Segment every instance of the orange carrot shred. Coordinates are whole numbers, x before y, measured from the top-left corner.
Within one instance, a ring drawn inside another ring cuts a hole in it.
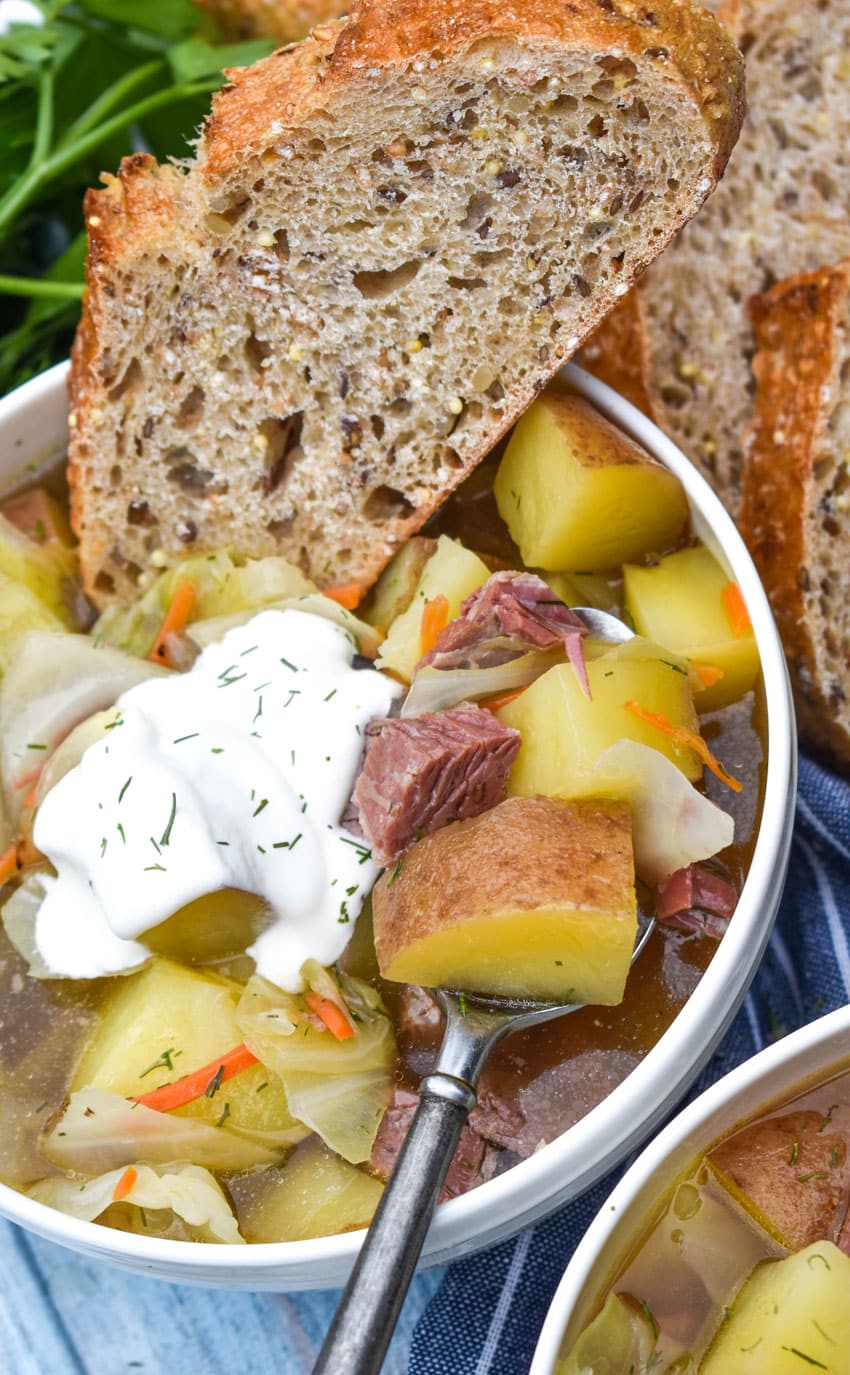
[[[117,1182],[114,1189],[112,1201],[119,1202],[128,1196],[132,1190],[137,1180],[138,1176],[137,1170],[132,1166],[128,1166]]]
[[[245,1044],[241,1044],[203,1067],[173,1082],[136,1097],[134,1101],[161,1112],[171,1111],[205,1095],[212,1097],[220,1085],[257,1062],[257,1058]]]
[[[420,648],[422,657],[430,652],[435,646],[440,634],[448,622],[449,604],[446,596],[441,594],[425,602],[422,614],[420,632]]]
[[[167,646],[168,637],[173,634],[178,634],[184,630],[188,622],[196,600],[196,587],[192,582],[186,581],[178,585],[174,592],[172,599],[148,657],[153,662],[168,665],[169,661]]]
[[[30,786],[38,781],[43,770],[43,765],[39,764],[28,770],[20,775],[12,781],[12,786],[16,791]]]
[[[731,581],[724,586],[721,595],[723,604],[733,632],[736,637],[740,637],[751,631],[752,627],[749,614],[738,584]]]
[[[16,873],[18,865],[17,844],[13,842],[0,856],[0,886]]]
[[[719,667],[709,664],[694,663],[693,667],[705,688],[713,686],[721,680],[724,676],[724,671]]]
[[[339,1040],[346,1040],[357,1034],[345,1015],[334,1002],[313,991],[306,991],[303,997],[308,1006],[322,1021],[328,1030]]]
[[[710,751],[704,739],[698,734],[684,727],[674,725],[663,713],[654,713],[643,708],[633,699],[624,704],[625,709],[646,723],[660,730],[678,743],[684,744],[691,748],[711,772],[736,792],[742,791],[742,783],[729,774],[722,765]]]
[[[324,591],[324,595],[337,603],[347,610],[354,611],[360,603],[363,593],[360,583],[354,582],[337,586]]]
[[[29,809],[34,808],[36,802],[37,792],[37,785],[32,787],[23,800],[23,807]]]
[[[504,691],[482,699],[480,705],[489,710],[494,712],[507,705],[521,695],[527,690],[524,686],[516,689]]]

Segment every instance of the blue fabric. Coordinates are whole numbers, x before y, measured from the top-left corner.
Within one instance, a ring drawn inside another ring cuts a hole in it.
[[[154,1375],[307,1375],[337,1299],[334,1293],[286,1296],[221,1293],[161,1284],[81,1260],[73,1254],[3,1223],[4,1263],[0,1270],[0,1372],[16,1375],[110,1375],[135,1370]],[[850,789],[816,764],[803,759],[789,880],[771,944],[742,1009],[722,1046],[691,1092],[691,1097],[768,1042],[850,1000]],[[526,1375],[548,1304],[572,1251],[622,1169],[559,1214],[496,1248],[446,1269],[418,1275],[407,1301],[384,1372],[394,1375]]]

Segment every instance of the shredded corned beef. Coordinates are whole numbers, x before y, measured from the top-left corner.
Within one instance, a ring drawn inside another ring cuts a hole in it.
[[[473,706],[462,706],[409,718],[376,720],[367,727],[364,762],[350,800],[359,813],[359,823],[378,864],[389,865],[409,844],[454,820],[472,818],[498,804],[505,796],[509,772],[520,747],[520,733],[502,724],[490,711]]]
[[[441,633],[434,648],[418,662],[415,672],[427,665],[439,670],[492,667],[530,649],[548,649],[561,642],[587,696],[590,692],[581,643],[588,630],[581,618],[564,604],[540,577],[524,572],[501,571],[493,574],[485,584],[464,601],[459,614]],[[505,646],[506,639],[513,643]]]
[[[485,1143],[470,1126],[465,1125],[440,1194],[440,1201],[460,1195],[495,1175],[500,1152]],[[393,1091],[393,1097],[383,1116],[369,1162],[370,1169],[385,1178],[389,1175],[411,1124],[419,1101],[416,1093],[397,1085]]]
[[[678,870],[657,886],[656,895],[656,913],[658,920],[681,929],[697,931],[719,941],[724,933],[737,904],[738,894],[734,885],[720,874],[704,865],[695,863]]]

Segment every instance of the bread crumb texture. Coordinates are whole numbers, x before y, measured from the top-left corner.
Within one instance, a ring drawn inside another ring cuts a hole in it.
[[[707,195],[723,168],[740,126],[743,96],[740,56],[723,28],[690,0],[661,0],[649,9],[630,0],[435,0],[368,5],[253,67],[229,73],[230,83],[216,98],[193,162],[178,169],[136,154],[85,201],[90,245],[84,318],[73,350],[70,464],[73,512],[87,588],[98,604],[133,598],[153,568],[227,545],[252,554],[283,553],[323,586],[355,581],[367,588],[392,554],[486,452]]]
[[[834,266],[786,280],[752,302],[751,311],[757,347],[753,368],[757,383],[754,416],[745,444],[740,523],[771,600],[788,659],[801,733],[809,744],[829,753],[833,763],[850,769],[850,602],[847,591],[848,563],[846,534],[850,512],[850,258]]]
[[[750,364],[756,345],[746,303],[778,280],[837,261],[850,253],[850,0],[805,0],[801,5],[782,0],[725,0],[718,10],[745,52],[748,111],[740,138],[721,183],[704,208],[647,275],[624,307],[641,343],[627,361],[626,383],[633,398],[689,455],[735,514],[739,504],[743,434],[752,414],[754,384]],[[606,320],[586,357],[590,369],[617,385],[622,329],[614,333]]]

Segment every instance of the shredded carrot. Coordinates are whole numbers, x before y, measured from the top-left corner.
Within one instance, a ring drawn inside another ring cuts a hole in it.
[[[205,1066],[173,1082],[136,1097],[135,1101],[147,1107],[163,1112],[171,1111],[205,1095],[212,1097],[220,1085],[257,1062],[257,1058],[245,1044],[241,1044]]]
[[[441,594],[425,602],[422,614],[420,630],[420,651],[423,656],[433,649],[442,631],[448,622],[449,604],[446,596]]]
[[[43,770],[43,765],[39,764],[20,775],[12,782],[12,787],[17,791],[30,786],[38,781]]]
[[[740,637],[752,630],[750,617],[744,600],[737,583],[731,581],[724,586],[721,595],[724,607],[735,637]]]
[[[114,1189],[112,1201],[119,1202],[128,1196],[132,1190],[138,1178],[137,1170],[132,1166],[128,1166],[117,1182]]]
[[[322,1021],[328,1030],[339,1040],[345,1040],[355,1036],[355,1030],[337,1004],[318,993],[308,990],[303,996],[308,1006]]]
[[[708,664],[694,663],[693,667],[702,683],[704,687],[712,687],[724,677],[724,671],[720,668],[716,666]]]
[[[33,786],[23,800],[23,806],[27,809],[31,809],[35,807],[37,792],[37,786]]]
[[[494,712],[507,705],[527,690],[524,686],[516,689],[498,693],[482,699],[480,704],[487,709]]]
[[[674,725],[664,714],[649,712],[632,699],[624,704],[626,710],[648,724],[662,731],[678,743],[684,744],[691,748],[708,768],[723,782],[735,791],[740,792],[743,786],[741,782],[730,775],[710,751],[705,741],[700,735],[681,726]]]
[[[18,865],[17,844],[13,842],[0,856],[0,886],[16,873]]]
[[[337,586],[324,591],[324,595],[339,604],[345,609],[352,611],[356,609],[362,598],[363,592],[360,584],[355,582]]]
[[[182,632],[188,623],[197,595],[195,586],[190,580],[179,584],[175,590],[172,599],[148,657],[153,663],[168,664],[167,640],[170,635]]]

